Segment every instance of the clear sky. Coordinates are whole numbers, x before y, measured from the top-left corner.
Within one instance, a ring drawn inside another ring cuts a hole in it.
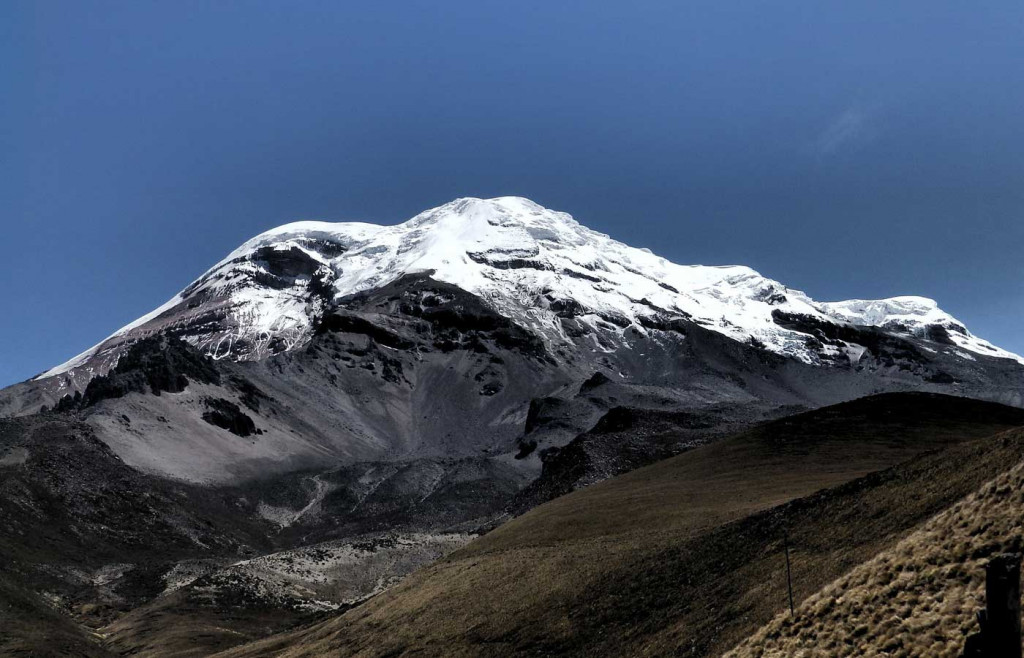
[[[265,229],[300,218],[394,223],[458,196],[520,195],[573,214],[584,224],[682,263],[745,264],[821,300],[913,294],[933,297],[976,333],[1008,349],[1024,353],[1024,115],[1024,2],[992,2],[606,1],[242,2],[4,0],[0,13],[0,386],[26,378],[77,353],[166,300],[242,241]]]

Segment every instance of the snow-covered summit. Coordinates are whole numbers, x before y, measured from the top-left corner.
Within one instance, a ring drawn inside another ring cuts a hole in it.
[[[972,353],[1024,360],[976,338],[931,300],[918,297],[819,303],[744,266],[677,265],[646,250],[631,247],[582,225],[566,213],[549,210],[523,197],[502,197],[491,199],[461,198],[389,227],[366,223],[295,222],[264,232],[243,244],[169,302],[86,353],[40,376],[52,376],[82,365],[114,339],[171,327],[213,356],[252,359],[305,343],[325,305],[354,293],[375,289],[408,274],[423,272],[481,297],[494,309],[549,340],[570,342],[557,311],[571,301],[576,318],[606,332],[649,331],[650,319],[684,318],[739,341],[750,342],[812,364],[821,358],[822,350],[842,352],[843,346],[810,347],[807,334],[787,328],[774,320],[779,313],[831,323],[877,326],[893,332],[923,336],[929,326],[941,325],[965,359]]]
[[[1020,356],[996,347],[990,343],[971,334],[961,322],[940,308],[935,300],[917,296],[900,296],[881,300],[851,300],[818,304],[821,310],[834,318],[854,325],[873,326],[896,332],[924,336],[934,332],[934,328],[941,327],[953,344],[968,351],[995,357],[1013,359],[1024,363]]]
[[[954,318],[940,309],[936,301],[928,298],[913,296],[901,296],[888,299],[876,300],[851,300],[821,304],[822,309],[838,318],[852,323],[864,325],[883,326],[894,323],[898,323],[910,326],[917,326],[925,324],[943,324],[956,322]]]

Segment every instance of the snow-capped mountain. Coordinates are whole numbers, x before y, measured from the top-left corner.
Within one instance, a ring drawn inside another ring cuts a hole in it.
[[[13,536],[50,543],[55,526],[70,542],[71,589],[81,591],[80,554],[100,545],[95,574],[107,574],[112,561],[153,563],[169,545],[182,560],[153,592],[179,577],[195,578],[202,600],[253,601],[285,612],[343,604],[349,597],[326,604],[310,578],[337,595],[337,578],[354,585],[353,599],[376,592],[380,583],[454,547],[471,533],[579,488],[746,430],[766,420],[875,394],[907,391],[951,394],[1024,407],[1024,362],[976,337],[930,300],[912,297],[821,303],[745,267],[685,266],[623,244],[522,198],[459,199],[395,226],[301,221],[266,232],[240,246],[168,302],[67,363],[0,392],[0,467],[7,477]],[[250,563],[253,537],[265,548],[317,545]],[[226,558],[224,568],[191,559],[212,547]],[[356,541],[361,558],[360,575],[338,564],[352,558]],[[157,553],[133,553],[150,541]]]
[[[108,371],[129,343],[160,331],[179,336],[216,359],[256,360],[307,344],[326,309],[355,294],[378,289],[408,274],[423,273],[477,296],[498,313],[542,338],[552,348],[605,350],[679,321],[691,322],[728,337],[809,364],[856,364],[866,348],[843,327],[876,327],[890,334],[929,339],[930,347],[969,361],[980,356],[1024,360],[979,338],[930,299],[915,297],[821,303],[743,266],[677,265],[645,249],[636,249],[583,226],[566,213],[549,210],[521,197],[458,199],[394,226],[357,223],[296,222],[262,233],[239,247],[172,299],[84,353],[40,375],[38,379],[60,377],[61,386],[81,387],[89,377]]]

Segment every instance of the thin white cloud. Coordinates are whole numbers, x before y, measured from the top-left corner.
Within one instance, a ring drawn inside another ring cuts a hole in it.
[[[836,117],[816,138],[813,145],[814,152],[820,156],[828,156],[855,145],[869,138],[872,132],[871,125],[872,112],[858,107],[853,107],[846,110]]]

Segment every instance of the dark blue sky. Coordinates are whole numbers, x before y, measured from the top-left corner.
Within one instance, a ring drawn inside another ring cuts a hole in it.
[[[996,2],[493,2],[77,2],[5,0],[0,6],[0,200],[4,212],[0,264],[0,385],[26,378],[77,353],[171,296],[243,240],[267,228],[296,219],[399,221],[458,196],[522,195],[574,215],[592,227],[681,263],[743,263],[821,300],[915,294],[934,297],[976,333],[1023,353],[1024,281],[1024,2]]]

